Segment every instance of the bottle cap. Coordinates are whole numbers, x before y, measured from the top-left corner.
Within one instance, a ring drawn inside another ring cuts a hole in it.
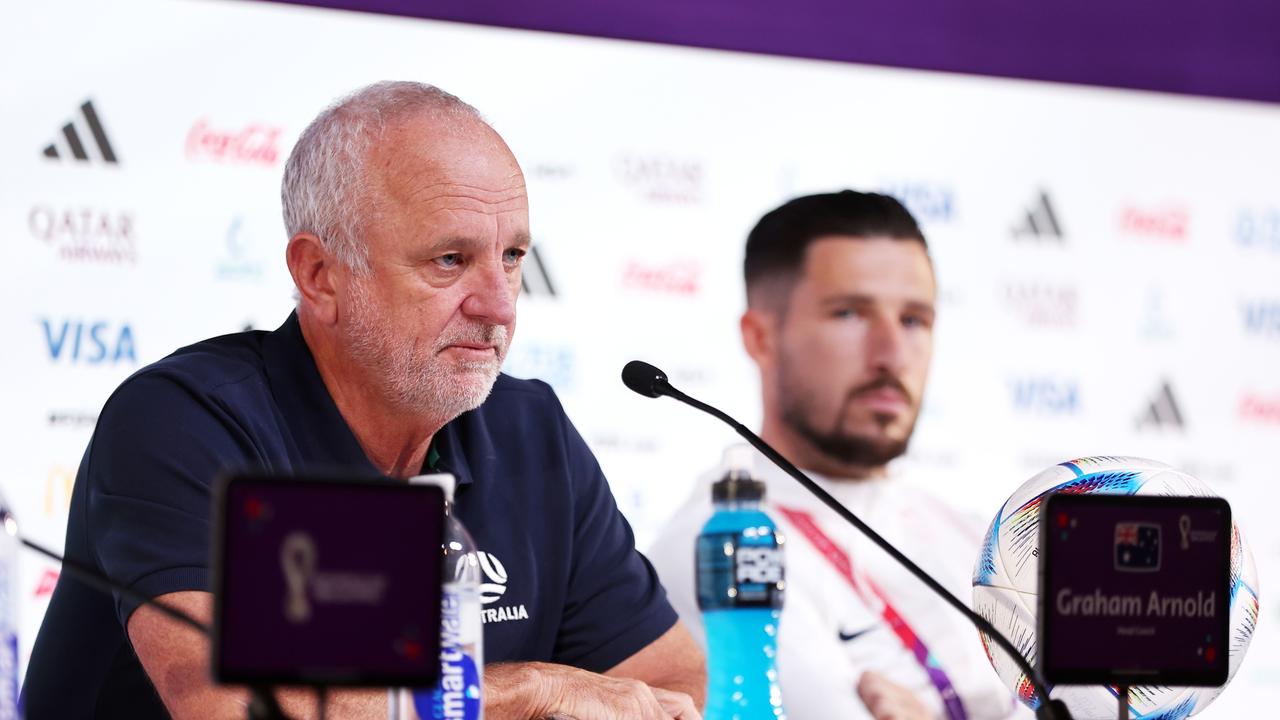
[[[410,484],[434,485],[440,487],[443,491],[446,502],[450,504],[454,503],[454,493],[456,485],[456,479],[451,473],[437,473],[431,474],[414,476],[409,479]]]
[[[725,449],[723,457],[724,476],[712,485],[712,499],[716,502],[739,501],[761,501],[765,494],[765,486],[763,482],[753,478],[754,452],[750,446],[743,444],[735,444]]]
[[[755,453],[754,449],[749,445],[741,443],[736,443],[725,448],[722,458],[722,464],[727,472],[739,471],[741,475],[750,476],[754,467]]]

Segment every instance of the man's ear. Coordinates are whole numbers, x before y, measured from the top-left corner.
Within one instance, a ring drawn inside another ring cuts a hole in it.
[[[337,323],[337,307],[334,276],[339,267],[337,260],[330,255],[316,235],[304,232],[291,237],[286,249],[286,262],[300,297],[300,303],[305,303],[314,317],[325,324]]]
[[[776,319],[773,313],[756,309],[748,308],[740,318],[740,330],[744,348],[749,356],[762,370],[772,364],[777,342],[776,334],[778,330]]]

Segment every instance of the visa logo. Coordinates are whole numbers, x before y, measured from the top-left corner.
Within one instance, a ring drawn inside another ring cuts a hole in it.
[[[1246,248],[1252,248],[1267,249],[1274,252],[1280,252],[1280,208],[1273,207],[1262,209],[1250,209],[1242,211],[1238,216],[1235,235],[1237,244]]]
[[[1059,415],[1075,413],[1080,407],[1080,393],[1075,382],[1040,378],[1015,380],[1010,382],[1014,409],[1024,412]]]
[[[69,364],[117,364],[125,361],[136,364],[137,360],[133,332],[129,323],[114,323],[106,321],[90,321],[72,320],[52,321],[46,318],[41,320],[44,336],[51,361],[56,362],[64,361]]]
[[[1244,324],[1247,331],[1253,333],[1273,335],[1280,335],[1280,302],[1274,301],[1258,301],[1246,303],[1242,306]]]
[[[881,193],[898,199],[919,222],[938,221],[951,220],[955,212],[954,193],[949,187],[924,183],[905,182],[883,184],[880,189]]]

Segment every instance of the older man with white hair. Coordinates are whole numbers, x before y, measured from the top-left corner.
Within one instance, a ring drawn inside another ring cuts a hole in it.
[[[207,621],[212,612],[209,585],[210,485],[221,471],[254,468],[285,474],[321,469],[404,478],[430,471],[452,472],[458,480],[455,512],[473,533],[486,567],[499,568],[503,590],[485,614],[485,709],[489,718],[696,718],[705,678],[701,654],[673,612],[650,564],[640,555],[594,458],[547,386],[498,374],[514,330],[522,259],[531,243],[522,170],[501,138],[468,104],[430,85],[396,82],[368,86],[328,108],[304,131],[286,165],[282,195],[289,240],[285,256],[297,290],[297,309],[278,330],[216,337],[182,349],[130,377],[107,401],[76,478],[66,541],[66,554],[148,597]],[[107,596],[65,575],[59,581],[31,658],[24,694],[29,717],[243,717],[247,693],[210,682],[207,639],[129,598]],[[335,693],[329,708],[339,717],[385,717],[385,692]],[[314,705],[302,690],[279,693],[289,715],[305,716]]]

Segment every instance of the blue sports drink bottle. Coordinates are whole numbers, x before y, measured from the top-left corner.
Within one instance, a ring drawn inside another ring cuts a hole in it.
[[[749,446],[737,445],[725,450],[725,476],[713,485],[713,514],[698,536],[696,552],[696,585],[708,646],[708,691],[705,717],[709,720],[786,720],[779,686],[776,660],[779,619],[784,597],[783,541],[773,522],[760,508],[765,492],[764,483],[751,477],[753,453]]]

